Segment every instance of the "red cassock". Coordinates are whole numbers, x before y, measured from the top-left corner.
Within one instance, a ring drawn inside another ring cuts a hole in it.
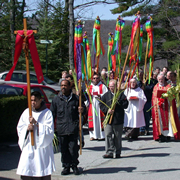
[[[91,102],[89,105],[88,113],[89,131],[93,131],[94,130],[93,119],[93,112],[92,114],[93,110],[93,106]],[[98,93],[98,92],[93,92],[93,95],[98,95],[102,95],[103,93],[103,88],[102,90],[103,84],[100,84],[99,86],[99,94]],[[103,128],[103,124],[102,124],[104,120],[104,115],[102,111],[100,110],[101,125],[102,130]],[[92,91],[93,87],[94,86],[90,85],[90,89],[89,90],[90,94],[92,94]]]
[[[169,115],[170,111],[167,99],[163,100],[165,101],[159,105],[158,101],[160,101],[161,94],[167,92],[167,89],[171,87],[169,84],[165,86],[159,86],[159,82],[158,84],[156,84],[153,90],[152,101],[152,107],[153,105],[152,111],[153,129],[153,139],[155,140],[159,139],[159,135],[163,134],[161,132],[160,121],[163,121],[161,122],[162,126],[162,131],[169,130],[169,125],[170,117]],[[177,132],[173,134],[175,139],[180,139],[180,124],[177,112],[176,104],[175,99],[172,102],[173,113],[176,129],[177,127]],[[159,117],[160,116],[162,117]]]

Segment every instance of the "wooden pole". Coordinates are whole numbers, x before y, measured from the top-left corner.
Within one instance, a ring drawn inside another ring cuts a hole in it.
[[[81,133],[82,129],[82,114],[80,111],[79,116],[79,131],[80,145],[80,155],[82,155],[82,131]],[[82,98],[81,83],[81,77],[79,80],[79,107],[82,107]]]
[[[123,68],[121,75],[120,84],[119,82],[118,91],[119,91],[121,87],[122,79],[123,81],[123,76],[127,62],[127,61],[129,54],[131,43],[131,41],[130,41],[128,49],[126,56],[126,57]],[[109,124],[111,124],[113,115],[113,113],[110,117]],[[115,109],[116,105],[115,105],[113,109]]]
[[[23,31],[24,29],[24,35],[23,46],[23,50],[25,54],[26,61],[26,65],[27,79],[27,92],[28,104],[29,112],[29,116],[32,116],[32,112],[31,99],[31,95],[30,80],[29,64],[28,44],[27,41],[27,22],[25,17],[23,20],[24,27]],[[34,146],[34,134],[32,130],[31,133],[31,145]]]
[[[27,38],[27,22],[25,17],[23,20],[24,27],[23,32],[24,30],[23,45],[23,50],[25,54],[26,64],[27,80],[27,92],[28,104],[29,112],[29,116],[32,116],[32,112],[31,99],[31,95],[30,82],[30,78],[29,63],[28,45]],[[34,135],[32,130],[31,133],[31,145],[34,146]],[[17,34],[18,32],[18,30],[14,31],[14,34]],[[33,33],[37,33],[37,30],[33,30]]]

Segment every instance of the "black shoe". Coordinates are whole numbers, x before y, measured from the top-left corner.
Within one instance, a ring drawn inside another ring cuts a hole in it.
[[[80,174],[79,170],[77,166],[73,166],[72,168],[73,172],[75,175],[79,175]]]
[[[161,135],[159,137],[159,143],[167,142],[166,141],[166,140],[165,136]]]
[[[166,137],[166,142],[170,142],[171,141],[171,137],[169,136]]]
[[[132,140],[138,140],[138,137],[131,137]]]
[[[127,140],[131,139],[130,138],[130,137],[126,135],[124,138]]]
[[[64,167],[63,172],[62,170],[61,175],[66,175],[70,174],[70,167]]]
[[[145,130],[145,134],[143,135],[150,135],[149,131]]]
[[[116,154],[116,158],[121,158],[120,154]]]
[[[113,158],[113,154],[105,154],[104,156],[103,154],[103,158]]]

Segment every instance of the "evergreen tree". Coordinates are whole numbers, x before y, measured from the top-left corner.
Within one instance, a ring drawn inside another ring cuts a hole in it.
[[[36,41],[39,55],[44,76],[46,73],[46,45],[44,44],[40,44],[40,40],[53,40],[53,44],[48,44],[48,49],[47,47],[48,55],[48,76],[49,78],[55,80],[53,81],[58,81],[61,76],[61,71],[66,70],[67,70],[69,65],[68,56],[68,23],[67,19],[68,17],[66,13],[64,13],[63,5],[60,1],[56,3],[55,8],[50,7],[48,3],[41,1],[39,4],[39,11],[36,12],[36,19],[38,23],[38,32],[36,36]]]
[[[23,20],[23,6],[25,6],[26,5],[21,2],[20,2],[17,0],[10,1],[6,0],[2,0],[0,3],[0,25],[1,23],[0,30],[0,71],[3,71],[8,70],[12,67],[13,55],[15,40],[14,30],[23,29],[22,18]]]
[[[155,41],[154,46],[155,60],[160,59],[167,59],[168,61],[169,66],[173,66],[173,63],[178,63],[180,62],[179,57],[180,59],[180,29],[177,28],[180,26],[180,4],[178,0],[162,0],[156,1],[156,2],[151,0],[131,1],[115,0],[118,4],[120,6],[112,10],[112,14],[121,13],[123,17],[131,16],[135,14],[139,11],[141,12],[142,22],[143,23],[145,23],[147,16],[147,14],[151,15],[153,20]]]

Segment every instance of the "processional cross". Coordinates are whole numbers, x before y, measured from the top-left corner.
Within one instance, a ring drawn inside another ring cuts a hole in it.
[[[27,34],[27,21],[25,17],[23,20],[24,27],[23,32],[24,30],[24,33],[22,37],[23,37],[23,50],[25,54],[26,61],[26,65],[27,79],[27,92],[28,104],[29,112],[29,116],[32,116],[32,112],[31,99],[31,95],[30,80],[29,62],[29,52],[28,54],[29,49],[27,39],[28,35]],[[34,134],[32,130],[31,133],[31,145],[34,146]],[[15,33],[13,34],[18,34],[18,30],[13,32]],[[37,33],[37,30],[33,30],[33,33]]]

